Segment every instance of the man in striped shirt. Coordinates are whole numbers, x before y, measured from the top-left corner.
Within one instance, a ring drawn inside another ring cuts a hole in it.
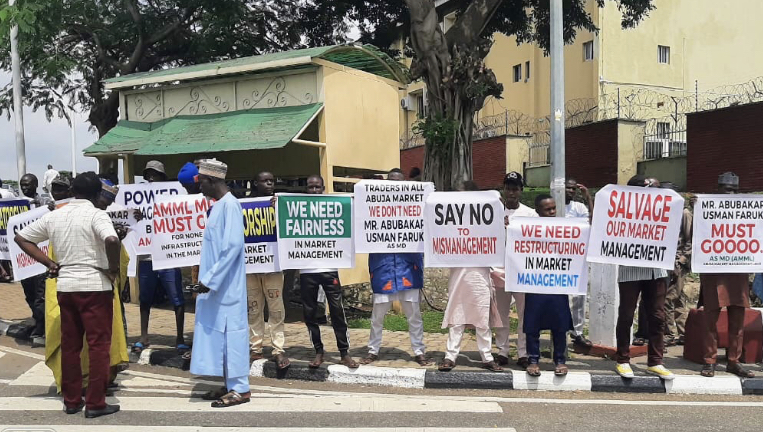
[[[663,366],[665,315],[665,300],[667,288],[668,274],[666,270],[646,267],[636,267],[620,266],[618,276],[620,300],[616,330],[617,349],[616,358],[617,363],[616,370],[618,374],[625,378],[633,378],[634,374],[630,364],[631,329],[638,300],[640,295],[645,307],[645,311],[648,316],[648,366],[647,373],[657,376],[664,380],[672,380],[675,375]],[[649,187],[659,187],[658,183],[648,182],[644,176],[636,175],[629,180],[628,186]]]

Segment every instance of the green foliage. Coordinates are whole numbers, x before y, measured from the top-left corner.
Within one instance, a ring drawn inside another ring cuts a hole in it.
[[[452,143],[458,130],[458,123],[453,119],[437,115],[420,119],[413,125],[412,130],[414,134],[418,134],[425,138],[430,145],[442,146],[448,143]]]
[[[20,29],[19,52],[21,56],[23,81],[22,85],[25,102],[34,109],[43,109],[47,117],[67,117],[66,108],[71,107],[90,112],[89,121],[103,133],[116,123],[118,100],[101,85],[103,80],[120,75],[283,50],[301,46],[301,27],[292,23],[299,15],[300,0],[55,0],[18,0],[17,6],[9,7],[7,2],[0,4],[0,68],[10,71],[9,35],[11,24],[17,23]],[[10,84],[0,91],[0,113],[9,111],[12,104]]]
[[[447,329],[441,329],[444,313],[437,311],[422,311],[422,318],[424,325],[424,332],[431,333],[447,333]],[[395,331],[408,332],[408,324],[405,315],[388,314],[385,318],[383,329],[390,331]],[[371,325],[370,318],[358,318],[348,320],[348,328],[370,329]]]

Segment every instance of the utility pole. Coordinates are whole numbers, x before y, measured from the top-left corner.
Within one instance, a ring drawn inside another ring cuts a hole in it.
[[[26,172],[26,164],[23,116],[23,104],[21,92],[20,58],[18,52],[18,25],[14,24],[11,29],[10,35],[11,39],[12,80],[13,90],[13,99],[15,126],[16,150],[17,161],[18,181]],[[13,6],[16,0],[9,0],[9,6]]]
[[[552,149],[551,164],[551,193],[555,200],[557,207],[557,217],[564,217],[565,203],[565,109],[564,72],[564,55],[563,50],[564,46],[563,33],[563,0],[550,0],[550,58],[551,74],[550,78],[551,98],[551,145]]]
[[[70,116],[71,126],[71,146],[72,168],[72,178],[76,177],[76,159],[77,155],[76,142],[76,111],[72,108]]]

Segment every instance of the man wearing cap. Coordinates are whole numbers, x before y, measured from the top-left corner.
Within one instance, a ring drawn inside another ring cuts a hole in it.
[[[565,184],[565,218],[584,218],[590,223],[593,206],[593,201],[588,189],[585,185],[578,183],[574,178],[568,178]],[[573,322],[573,329],[570,333],[573,344],[581,348],[589,348],[593,345],[585,336],[583,332],[585,323],[585,309],[587,296],[579,296],[573,295],[569,297]],[[574,200],[575,196],[578,191],[582,193],[585,203],[582,203]]]
[[[176,348],[180,351],[187,351],[190,347],[185,344],[184,335],[184,300],[182,288],[182,278],[180,269],[153,270],[151,255],[143,255],[138,258],[139,295],[141,322],[141,340],[133,345],[133,351],[139,353],[145,348],[149,346],[148,331],[151,307],[155,300],[157,288],[162,287],[174,306],[176,322]],[[148,162],[143,173],[143,177],[148,183],[168,181],[164,166],[160,161],[153,160]],[[142,219],[140,211],[136,210],[136,219]]]
[[[241,207],[238,201],[229,191],[224,180],[228,166],[216,160],[202,160],[199,165],[199,183],[203,195],[216,201],[210,211],[203,237],[200,267],[199,294],[196,303],[194,342],[190,370],[194,375],[221,376],[225,378],[225,387],[215,392],[210,392],[203,398],[213,400],[212,407],[219,408],[250,402],[249,373],[249,359],[246,279],[244,249],[244,227]]]
[[[509,326],[512,298],[516,307],[518,317],[517,340],[518,366],[525,368],[529,365],[529,361],[526,348],[526,336],[523,330],[525,293],[513,293],[505,291],[505,268],[491,268],[491,276],[495,291],[496,300],[501,318],[506,325],[495,329],[496,337],[496,345],[500,351],[496,359],[498,364],[503,366],[508,365],[511,334]],[[539,217],[534,210],[520,202],[523,189],[523,177],[517,172],[509,172],[504,179],[505,224],[509,225],[512,219],[516,217]]]
[[[727,361],[726,371],[744,378],[754,378],[754,373],[743,368],[739,362],[743,347],[744,319],[746,310],[750,307],[749,290],[749,275],[744,273],[716,274],[704,273],[700,275],[701,285],[700,297],[703,305],[706,330],[704,341],[705,355],[701,375],[707,377],[714,376],[717,359],[718,339],[717,324],[721,310],[724,306],[727,310],[728,326],[728,347],[726,351]],[[718,179],[718,193],[725,194],[734,194],[738,192],[739,186],[739,177],[730,171],[720,175]]]
[[[201,193],[198,181],[198,160],[191,162],[187,162],[181,169],[178,174],[178,180],[185,189],[189,195],[192,195]],[[195,265],[191,267],[191,284],[198,284],[199,265]],[[198,294],[194,293],[194,298]]]

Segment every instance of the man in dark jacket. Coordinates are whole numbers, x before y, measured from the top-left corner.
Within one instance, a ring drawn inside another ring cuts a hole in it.
[[[374,303],[371,320],[371,326],[368,355],[362,360],[362,364],[369,364],[378,360],[382,337],[383,325],[385,316],[394,301],[399,301],[408,321],[412,348],[416,362],[423,366],[429,365],[433,362],[425,356],[425,346],[423,342],[423,322],[420,309],[420,292],[423,287],[423,254],[417,253],[392,253],[386,254],[378,253],[369,255],[369,267]],[[395,181],[401,181],[405,179],[404,174],[398,169],[392,169],[388,175],[388,180]]]

